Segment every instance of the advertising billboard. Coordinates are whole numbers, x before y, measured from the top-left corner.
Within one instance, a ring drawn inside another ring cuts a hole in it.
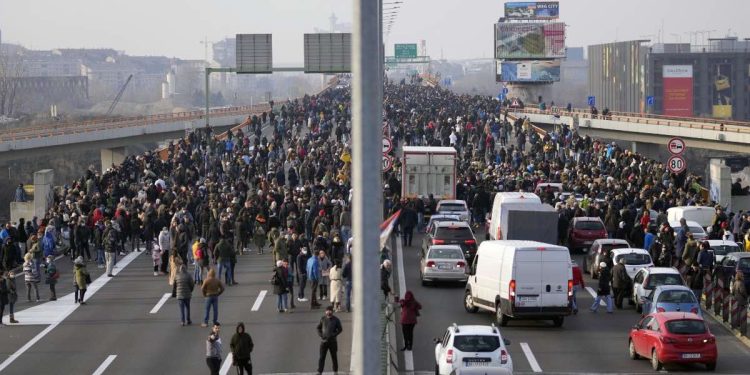
[[[518,20],[523,19],[527,20],[534,19],[555,19],[559,18],[559,2],[511,2],[505,3],[505,18],[508,19]]]
[[[495,45],[496,49],[495,54],[495,59],[523,59],[546,58],[561,58],[565,57],[565,27],[564,23],[558,22],[553,23],[500,23],[496,24],[495,33]]]
[[[549,60],[547,61],[505,61],[501,62],[501,81],[506,82],[553,82],[560,81],[560,60]]]
[[[691,117],[694,115],[693,110],[693,69],[692,65],[663,65],[663,114],[668,116],[687,117]]]
[[[709,79],[711,83],[712,116],[716,118],[732,118],[732,103],[733,99],[732,90],[732,81],[731,81],[733,66],[728,63],[723,64],[714,64],[709,71]]]

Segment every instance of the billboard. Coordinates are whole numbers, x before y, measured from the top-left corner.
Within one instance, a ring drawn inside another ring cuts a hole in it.
[[[687,117],[691,117],[694,115],[693,110],[693,69],[692,65],[663,65],[663,114],[668,116]]]
[[[523,59],[546,58],[561,58],[565,57],[565,24],[560,22],[553,23],[500,23],[496,24],[495,33],[495,45],[496,49],[495,54],[495,59]]]
[[[553,82],[560,81],[560,60],[547,60],[545,61],[505,61],[501,62],[501,81],[506,82]]]
[[[267,74],[272,72],[272,34],[236,34],[236,68],[238,74],[256,74],[263,73]]]
[[[524,20],[539,19],[555,19],[559,18],[559,2],[555,1],[556,2],[511,2],[505,3],[505,18],[515,20],[526,19]]]
[[[732,83],[731,78],[733,74],[732,64],[728,63],[719,63],[712,66],[709,71],[709,80],[711,84],[712,116],[716,118],[732,118],[732,102],[733,98],[732,91]]]
[[[344,73],[351,72],[351,33],[315,33],[313,34],[304,34],[304,69],[305,73]]]
[[[394,56],[397,58],[417,58],[417,44],[394,44]]]

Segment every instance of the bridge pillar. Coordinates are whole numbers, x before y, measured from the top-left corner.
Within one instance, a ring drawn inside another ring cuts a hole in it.
[[[637,143],[639,142],[633,141],[631,143],[631,148],[632,152],[636,153],[638,149],[637,148]]]
[[[709,162],[709,179],[710,177],[709,193],[711,199],[717,201],[720,205],[733,209],[732,204],[731,188],[732,180],[730,167],[726,166],[723,159],[717,158],[712,158]]]
[[[115,148],[108,148],[100,150],[101,158],[101,167],[102,173],[113,166],[111,165],[119,165],[124,161],[126,156],[126,152],[125,147],[119,147]]]
[[[18,222],[20,218],[24,218],[30,221],[35,216],[39,218],[43,218],[54,200],[53,193],[54,170],[50,169],[44,169],[34,173],[34,186],[33,199],[26,202],[11,202],[10,207],[11,221]]]

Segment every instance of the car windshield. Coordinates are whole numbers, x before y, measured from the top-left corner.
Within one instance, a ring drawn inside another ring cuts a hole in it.
[[[445,239],[449,240],[456,239],[473,239],[473,235],[471,231],[468,227],[439,227],[436,232],[435,239]]]
[[[433,223],[438,222],[452,222],[461,221],[457,218],[451,217],[436,217],[438,218],[433,218],[432,221]]]
[[[681,279],[680,275],[676,274],[653,274],[648,277],[648,283],[644,286],[648,289],[651,289],[661,285],[683,285],[682,279]]]
[[[695,235],[704,235],[705,233],[705,232],[702,227],[689,226],[689,231]]]
[[[717,245],[710,248],[714,251],[715,256],[716,255],[725,255],[732,252],[738,252],[740,247],[728,245]]]
[[[695,297],[692,291],[684,290],[667,290],[669,291],[664,291],[659,294],[657,302],[666,303],[696,303]]]
[[[457,212],[466,211],[466,207],[464,204],[460,203],[445,203],[447,204],[442,204],[438,207],[438,211],[445,212]]]
[[[602,244],[601,246],[601,250],[602,248],[603,252],[609,253],[611,250],[621,248],[626,248],[629,246],[626,242],[625,244]]]
[[[577,221],[575,225],[575,229],[586,230],[600,230],[604,229],[604,228],[601,222],[597,221]]]
[[[750,258],[746,257],[744,258],[740,258],[737,265],[737,268],[746,269],[750,269]]]
[[[459,336],[455,336],[453,346],[458,350],[464,352],[492,352],[496,350],[500,347],[500,342],[498,336],[480,335],[461,335]]]
[[[429,250],[428,259],[464,259],[464,255],[460,249],[448,248],[433,248]]]
[[[688,319],[682,320],[673,320],[669,321],[665,324],[668,332],[673,334],[682,335],[687,335],[702,334],[707,332],[707,330],[704,322],[700,320]]]
[[[623,258],[625,259],[625,264],[630,265],[638,265],[647,264],[651,263],[651,259],[648,254],[634,253],[627,253],[616,257],[615,262],[619,262],[620,259]]]

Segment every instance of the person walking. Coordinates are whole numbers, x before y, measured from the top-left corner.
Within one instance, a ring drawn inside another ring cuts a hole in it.
[[[257,249],[258,254],[263,254],[265,245],[266,243],[265,218],[262,214],[258,214],[256,217],[255,225],[253,233],[253,241]]]
[[[403,299],[397,300],[401,308],[400,323],[401,323],[404,340],[404,346],[400,351],[412,351],[414,329],[417,322],[417,317],[420,316],[421,305],[414,297],[412,291],[406,291]]]
[[[287,270],[283,266],[283,260],[277,260],[271,280],[274,290],[274,294],[277,295],[277,309],[279,313],[286,312],[288,309],[288,291],[287,287],[288,277]]]
[[[625,258],[622,256],[612,270],[612,287],[615,297],[614,305],[618,309],[622,309],[623,307],[622,303],[625,296],[628,292],[628,288],[630,280],[625,268]]]
[[[74,262],[74,281],[75,293],[74,295],[76,303],[80,303],[81,305],[85,305],[84,299],[87,286],[91,281],[90,275],[87,270],[82,256],[78,256]]]
[[[233,256],[234,252],[231,245],[225,238],[221,238],[214,249],[215,257],[217,259],[218,267],[219,279],[224,275],[226,285],[229,286],[233,284],[233,280],[231,264],[231,260]]]
[[[298,302],[306,302],[307,300],[305,297],[305,289],[307,282],[307,272],[308,252],[306,248],[302,247],[296,259],[297,266],[296,267],[298,283],[299,283],[299,289],[297,299]]]
[[[254,344],[250,335],[246,331],[245,326],[243,322],[239,322],[236,328],[236,332],[231,339],[230,346],[234,366],[237,367],[237,371],[238,375],[243,375],[247,372],[247,375],[252,375],[252,371],[251,354],[254,347]]]
[[[335,260],[334,263],[329,272],[330,284],[330,289],[331,303],[334,307],[334,312],[341,312],[341,303],[343,291],[343,277],[342,275],[343,271],[339,260]]]
[[[32,253],[26,253],[24,259],[23,268],[24,278],[26,286],[27,292],[27,301],[32,303],[32,287],[35,293],[35,301],[39,303],[40,299],[38,285],[42,276],[38,273],[38,269],[34,266],[33,257]]]
[[[216,276],[216,272],[213,268],[209,270],[208,274],[201,287],[202,293],[205,298],[205,308],[204,319],[202,327],[208,327],[209,312],[213,309],[213,322],[216,327],[218,323],[218,297],[224,292],[225,288],[221,281]]]
[[[602,300],[606,300],[607,313],[613,313],[612,304],[612,299],[610,287],[610,272],[608,268],[606,263],[602,262],[599,265],[599,274],[597,295],[590,309],[592,312],[596,313]]]
[[[57,300],[56,295],[56,284],[58,279],[60,275],[55,264],[54,256],[48,256],[45,271],[45,283],[49,285],[50,293],[50,301],[54,301]]]
[[[337,347],[337,336],[343,331],[342,326],[340,321],[337,317],[333,315],[333,306],[330,305],[325,308],[325,315],[321,318],[317,327],[317,332],[321,339],[319,352],[320,352],[317,371],[318,375],[322,374],[324,367],[327,353],[330,352],[332,364],[332,369],[335,374],[338,370]]]
[[[206,362],[211,375],[219,375],[222,358],[222,342],[220,336],[220,325],[218,322],[214,322],[211,332],[206,341]]]
[[[195,285],[193,279],[189,274],[185,265],[181,265],[175,277],[174,285],[175,283],[176,296],[180,310],[181,324],[183,326],[192,324],[190,309],[190,303],[193,290]]]
[[[321,306],[318,302],[317,296],[318,290],[318,286],[320,279],[320,270],[319,257],[314,255],[307,260],[306,268],[307,276],[311,283],[311,309],[319,308]]]
[[[19,322],[14,318],[14,306],[17,300],[17,291],[15,281],[15,275],[13,271],[5,271],[0,281],[0,326],[3,326],[2,319],[7,304],[9,307],[9,322],[14,324]]]

